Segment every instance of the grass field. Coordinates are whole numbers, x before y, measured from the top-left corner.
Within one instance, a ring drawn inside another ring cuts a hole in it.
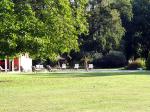
[[[82,73],[83,74],[36,74],[16,75],[0,74],[0,112],[150,112],[150,77],[149,73],[90,73],[86,74]]]

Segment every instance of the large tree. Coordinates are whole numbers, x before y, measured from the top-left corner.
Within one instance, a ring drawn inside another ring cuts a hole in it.
[[[89,8],[89,12],[91,16],[88,18],[89,24],[89,35],[86,36],[81,38],[81,40],[83,43],[84,44],[80,47],[84,50],[87,51],[91,51],[100,52],[104,54],[108,53],[111,50],[118,49],[121,40],[125,33],[125,30],[122,23],[122,18],[126,18],[127,20],[131,20],[132,14],[132,6],[130,0],[126,1],[127,0],[111,0],[91,0],[90,3]]]
[[[0,51],[1,55],[8,56],[13,56],[18,54],[27,52],[31,54],[32,56],[36,57],[45,58],[49,58],[54,59],[58,55],[64,52],[68,52],[72,49],[78,49],[78,36],[79,34],[87,32],[86,12],[85,12],[87,1],[85,0],[82,1],[78,0],[71,1],[67,0],[51,0],[53,1],[47,0],[26,0],[22,1],[18,0],[2,0],[0,3],[0,16],[2,21],[0,23],[1,30],[0,35]]]
[[[0,55],[1,57],[5,57],[5,56],[14,54],[15,50],[16,49],[14,49],[16,45],[15,40],[16,36],[14,32],[15,28],[15,17],[13,12],[14,6],[14,5],[11,1],[7,0],[2,0],[0,3],[0,21],[1,19],[0,24]],[[13,53],[10,52],[14,51],[13,52]]]
[[[150,50],[150,32],[150,14],[150,1],[148,0],[133,0],[133,11],[134,15],[132,21],[127,24],[129,25],[126,25],[127,32],[124,41],[125,39],[125,47],[126,47],[125,51],[128,58],[134,57],[135,58],[141,57],[146,58],[148,57],[148,53]]]
[[[72,49],[78,49],[78,35],[87,31],[87,26],[85,9],[86,5],[86,0],[82,1],[77,0],[73,1],[63,0],[59,0],[53,1],[45,0],[44,7],[41,9],[35,9],[36,12],[38,12],[37,15],[40,20],[44,23],[46,32],[45,38],[49,40],[44,43],[44,45],[43,49],[40,50],[44,51],[45,55],[50,54],[50,58],[52,57],[56,57],[56,55],[61,54],[65,52],[69,52]],[[77,6],[75,5],[78,4]]]

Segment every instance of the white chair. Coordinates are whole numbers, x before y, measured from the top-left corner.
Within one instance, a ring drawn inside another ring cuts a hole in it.
[[[43,69],[45,67],[42,65],[36,65],[36,68],[39,69]]]
[[[93,64],[89,64],[88,67],[89,69],[93,69],[94,68]]]
[[[66,64],[62,64],[62,69],[66,69],[66,67],[67,69]]]
[[[39,69],[40,67],[40,65],[36,65],[36,69]]]
[[[79,69],[79,64],[75,64],[74,69]]]
[[[39,68],[44,69],[44,66],[42,65],[39,66],[41,67]]]
[[[2,66],[0,66],[0,72],[4,71],[9,71],[9,69],[4,70],[6,69],[2,68]]]
[[[37,71],[35,72],[40,71],[44,70],[44,66],[42,65],[36,65],[35,68],[33,66],[32,71],[33,71]],[[35,69],[36,70],[34,70],[34,69]]]
[[[3,69],[0,65],[0,71],[5,71],[5,69]]]

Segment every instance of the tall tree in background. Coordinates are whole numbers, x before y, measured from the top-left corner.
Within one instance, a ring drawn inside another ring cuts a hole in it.
[[[133,20],[126,25],[127,33],[125,37],[125,44],[126,48],[125,51],[128,58],[134,57],[135,58],[141,57],[146,58],[148,57],[148,53],[150,50],[150,33],[149,28],[150,30],[150,1],[148,0],[133,0],[133,14],[134,12]]]
[[[106,54],[111,50],[118,49],[121,40],[125,33],[125,30],[123,26],[122,21],[123,16],[128,19],[130,20],[132,16],[132,6],[130,1],[122,0],[117,1],[113,0],[112,1],[104,0],[100,0],[94,1],[96,0],[91,0],[90,2],[89,9],[89,13],[92,15],[88,18],[89,24],[89,35],[85,37],[81,38],[81,40],[83,44],[81,47],[83,50],[88,51],[92,51],[99,52],[105,54]]]

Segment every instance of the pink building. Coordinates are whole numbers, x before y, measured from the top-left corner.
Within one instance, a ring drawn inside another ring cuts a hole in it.
[[[18,56],[19,57],[15,57],[15,58],[10,60],[9,58],[4,60],[0,60],[0,65],[4,70],[5,68],[5,72],[10,71],[23,71],[27,72],[32,71],[32,60],[27,53],[26,54]]]

